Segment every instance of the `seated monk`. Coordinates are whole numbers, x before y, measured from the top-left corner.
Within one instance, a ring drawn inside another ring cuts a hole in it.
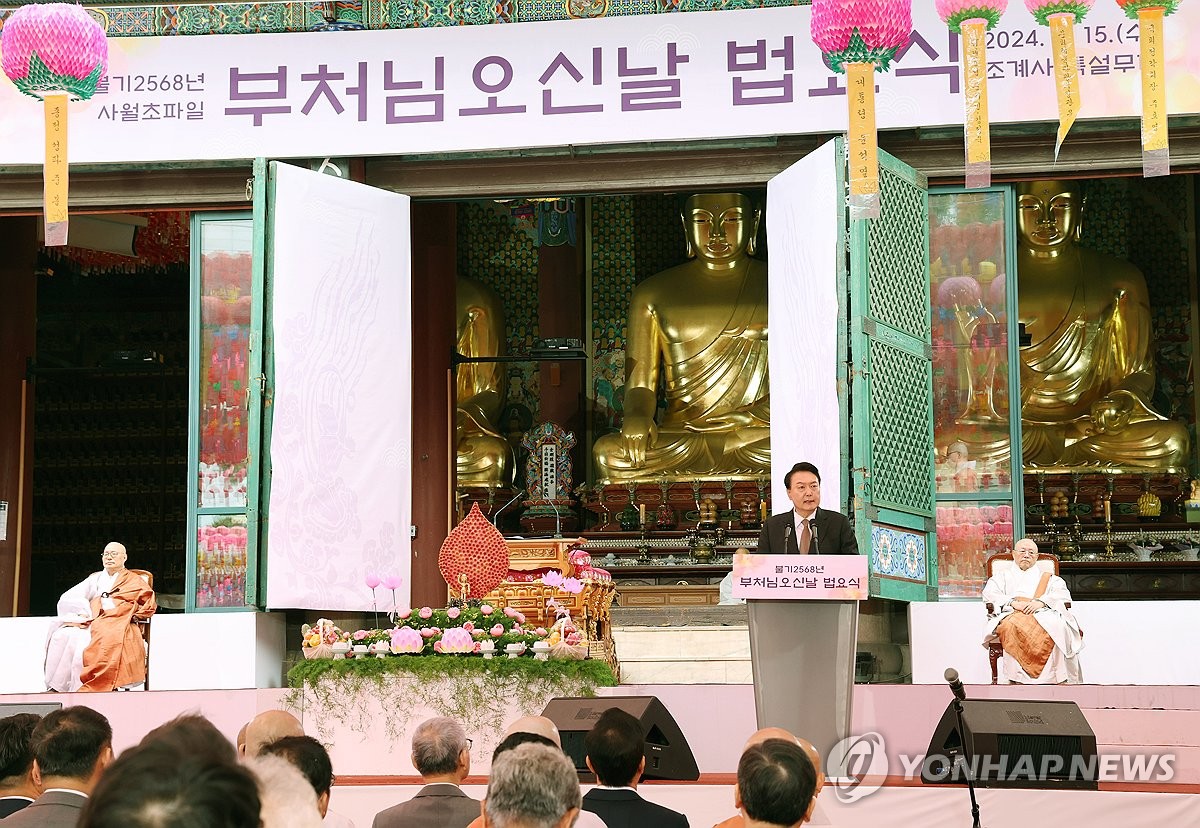
[[[45,673],[47,688],[61,692],[96,692],[130,688],[144,683],[146,676],[146,652],[142,633],[133,622],[150,618],[157,609],[154,592],[141,576],[124,568],[128,553],[122,544],[113,541],[105,547],[102,556],[103,571],[95,573],[63,594],[58,603],[58,624],[52,631],[48,640]]]
[[[1031,539],[1023,538],[1014,546],[1013,557],[1017,566],[1000,571],[988,580],[982,593],[983,601],[993,604],[997,614],[988,619],[984,634],[984,647],[999,639],[1004,649],[1002,676],[1010,683],[1037,684],[1079,683],[1083,680],[1077,656],[1083,645],[1083,635],[1078,623],[1066,606],[1072,599],[1063,579],[1037,567],[1038,547]]]
[[[717,476],[759,477],[770,473],[770,407],[768,365],[767,264],[752,258],[760,214],[748,197],[740,193],[695,194],[685,201],[683,216],[691,261],[650,276],[635,287],[630,304],[625,362],[626,381],[621,432],[600,436],[593,448],[597,477],[603,484],[659,478],[693,479]],[[666,409],[657,420],[659,383],[665,388]]]

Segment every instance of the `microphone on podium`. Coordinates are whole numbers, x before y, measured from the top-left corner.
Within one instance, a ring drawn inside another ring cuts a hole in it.
[[[956,669],[952,668],[947,668],[944,673],[944,677],[948,684],[955,698],[960,702],[966,700],[966,695],[963,683]]]
[[[793,530],[792,524],[790,523],[785,524],[784,533],[784,540],[782,554],[788,554],[787,546]]]

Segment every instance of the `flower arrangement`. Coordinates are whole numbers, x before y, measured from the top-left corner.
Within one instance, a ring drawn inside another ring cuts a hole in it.
[[[311,658],[332,657],[332,644],[338,642],[369,645],[386,642],[392,655],[473,655],[485,650],[503,652],[511,645],[522,645],[531,656],[533,644],[550,638],[552,631],[529,623],[523,614],[511,608],[498,609],[489,605],[473,601],[466,604],[437,609],[426,606],[415,609],[406,608],[396,611],[396,625],[390,629],[363,629],[346,634],[324,618],[313,626],[305,625],[302,629],[305,656]],[[315,649],[317,642],[326,642],[327,648],[319,651]],[[482,647],[488,641],[492,647]],[[377,655],[380,648],[373,647]]]

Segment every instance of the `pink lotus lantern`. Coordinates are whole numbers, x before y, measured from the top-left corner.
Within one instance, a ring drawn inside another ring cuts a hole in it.
[[[1163,59],[1164,46],[1163,19],[1177,9],[1180,0],[1115,0],[1126,16],[1139,22],[1139,37],[1142,96],[1141,133],[1144,177],[1170,175],[1166,96],[1166,80]]]
[[[1062,144],[1080,109],[1081,103],[1073,24],[1083,20],[1095,0],[1025,0],[1026,7],[1040,24],[1049,26],[1051,33],[1051,49],[1054,68],[1060,124],[1057,133],[1054,156],[1056,161]]]
[[[995,27],[1007,7],[1008,0],[935,0],[936,11],[951,31],[961,35],[963,48],[961,57],[964,79],[964,97],[965,113],[964,126],[966,153],[965,175],[967,188],[990,187],[990,139],[987,103],[986,44],[985,33]]]
[[[462,628],[450,628],[444,632],[440,641],[435,644],[435,650],[444,654],[472,654],[475,650],[475,643],[470,633]]]
[[[420,634],[414,629],[410,627],[402,627],[391,631],[391,653],[396,654],[417,654],[422,652],[425,643]]]
[[[86,100],[92,97],[107,68],[107,44],[104,28],[80,6],[67,3],[23,5],[6,20],[0,38],[3,70],[21,92],[44,101],[46,150],[44,166],[44,205],[45,245],[60,246],[67,243],[68,215],[68,138],[67,134],[68,100]]]
[[[850,213],[852,220],[879,216],[878,154],[874,94],[874,70],[887,71],[897,50],[908,42],[912,33],[911,0],[812,0],[811,35],[832,71],[846,73],[849,120]]]

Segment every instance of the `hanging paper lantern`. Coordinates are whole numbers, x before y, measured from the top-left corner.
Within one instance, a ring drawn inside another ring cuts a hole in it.
[[[44,101],[46,136],[46,157],[44,165],[44,205],[46,246],[66,245],[67,236],[67,101],[91,99],[107,69],[107,43],[103,27],[80,6],[66,3],[22,5],[5,22],[0,37],[3,70],[21,92]]]
[[[1025,0],[1026,6],[1038,23],[1049,26],[1060,122],[1056,140],[1054,157],[1056,161],[1063,142],[1081,107],[1076,51],[1074,37],[1074,24],[1083,20],[1095,0]]]
[[[912,30],[911,0],[812,0],[811,37],[821,50],[830,68],[840,73],[845,71],[845,63],[871,63],[886,72],[897,50],[908,43]]]
[[[985,33],[996,26],[1007,7],[1008,0],[935,0],[936,11],[952,32],[960,34],[963,46],[961,56],[964,79],[964,131],[966,156],[965,175],[967,188],[978,188],[990,186],[990,136],[987,104],[986,43]]]
[[[1177,9],[1180,0],[1117,0],[1118,6],[1125,11],[1126,16],[1139,21],[1139,36],[1142,95],[1141,133],[1144,177],[1170,175],[1170,166],[1166,98],[1166,81],[1163,57],[1163,19]]]
[[[887,70],[897,51],[909,41],[912,31],[911,0],[812,0],[811,34],[814,42],[821,50],[826,62],[833,71],[847,74],[849,188],[849,206],[852,219],[877,217],[879,213],[878,153],[874,93],[874,69]]]

